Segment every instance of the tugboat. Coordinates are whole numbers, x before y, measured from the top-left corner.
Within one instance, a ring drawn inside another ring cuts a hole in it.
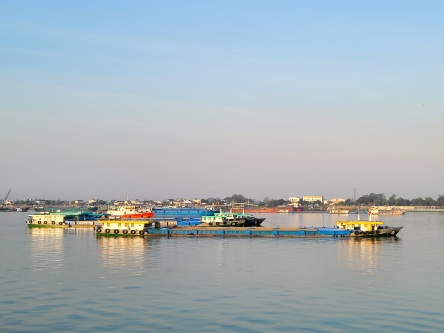
[[[375,215],[393,216],[397,216],[404,215],[405,213],[405,211],[398,209],[394,207],[383,207],[385,208],[379,207],[374,206],[370,208],[369,213]]]
[[[336,223],[336,228],[344,230],[350,230],[351,232],[350,236],[355,237],[392,237],[396,236],[403,227],[399,227],[383,226],[384,222],[380,221],[371,221],[371,214],[369,221],[353,220],[355,221],[337,220]]]

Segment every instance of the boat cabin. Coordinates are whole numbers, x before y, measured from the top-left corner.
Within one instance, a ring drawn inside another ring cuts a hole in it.
[[[232,213],[216,213],[212,216],[202,216],[202,223],[209,223],[207,224],[211,226],[214,225],[219,226],[219,225],[223,226],[236,225],[236,223],[245,221],[240,216],[240,214]]]
[[[30,225],[38,224],[41,225],[61,225],[65,224],[66,218],[66,214],[60,213],[48,213],[44,212],[46,213],[37,214],[33,214],[28,216],[27,224]]]
[[[112,218],[107,219],[102,219],[98,220],[99,227],[97,227],[97,233],[103,233],[110,234],[108,233],[117,234],[121,233],[124,234],[136,234],[136,233],[140,234],[146,229],[148,224],[151,224],[152,221],[147,219],[128,219]]]
[[[356,221],[352,221],[338,220],[336,223],[337,228],[346,230],[363,231],[375,231],[385,222],[379,221],[362,221],[358,220]]]
[[[135,214],[139,213],[137,210],[135,205],[118,205],[120,206],[115,206],[109,207],[109,209],[105,212],[109,215],[115,216],[119,216],[127,214]]]

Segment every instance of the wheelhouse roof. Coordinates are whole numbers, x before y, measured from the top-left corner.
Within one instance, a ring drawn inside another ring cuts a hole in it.
[[[381,225],[385,223],[381,221],[365,221],[357,220],[353,221],[343,220],[339,220],[335,222],[337,225],[339,224],[354,225],[358,224],[365,225]]]

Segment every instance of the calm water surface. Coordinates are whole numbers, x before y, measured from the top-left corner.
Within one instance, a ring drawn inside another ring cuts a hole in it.
[[[28,229],[25,222],[28,213],[0,213],[0,224],[3,230],[0,234],[0,332],[205,332],[444,332],[444,242],[444,213],[409,213],[399,217],[384,217],[387,225],[405,226],[397,239],[368,239],[178,238],[96,238],[92,230]],[[301,214],[261,214],[266,217],[265,226],[333,226],[336,219],[349,217],[305,213]]]

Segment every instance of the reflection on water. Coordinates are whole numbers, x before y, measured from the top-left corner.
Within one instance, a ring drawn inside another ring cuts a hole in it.
[[[346,262],[349,269],[359,271],[363,274],[373,274],[377,266],[377,263],[381,256],[385,255],[386,249],[386,244],[395,243],[399,241],[399,238],[371,238],[353,237],[344,242],[339,242],[338,248],[340,257],[346,259]]]
[[[50,269],[55,270],[60,269],[63,265],[63,236],[65,232],[65,229],[59,228],[28,228],[27,232],[31,237],[31,250],[32,268],[35,270],[39,270]]]
[[[97,236],[96,240],[99,260],[105,268],[106,267],[116,269],[126,268],[133,271],[134,275],[140,275],[143,270],[144,256],[149,255],[148,251],[149,239],[142,237],[117,237]]]
[[[29,229],[23,224],[27,214],[16,213],[0,216],[5,218],[0,240],[0,260],[0,332],[102,332],[106,331],[141,332],[246,332],[404,332],[431,333],[443,331],[444,321],[442,277],[444,273],[442,233],[444,229],[444,215],[431,213],[407,215],[383,219],[389,225],[405,225],[401,237],[376,239],[352,238],[190,238],[96,237],[92,229]],[[332,226],[339,217],[326,214],[261,214],[268,226]]]

